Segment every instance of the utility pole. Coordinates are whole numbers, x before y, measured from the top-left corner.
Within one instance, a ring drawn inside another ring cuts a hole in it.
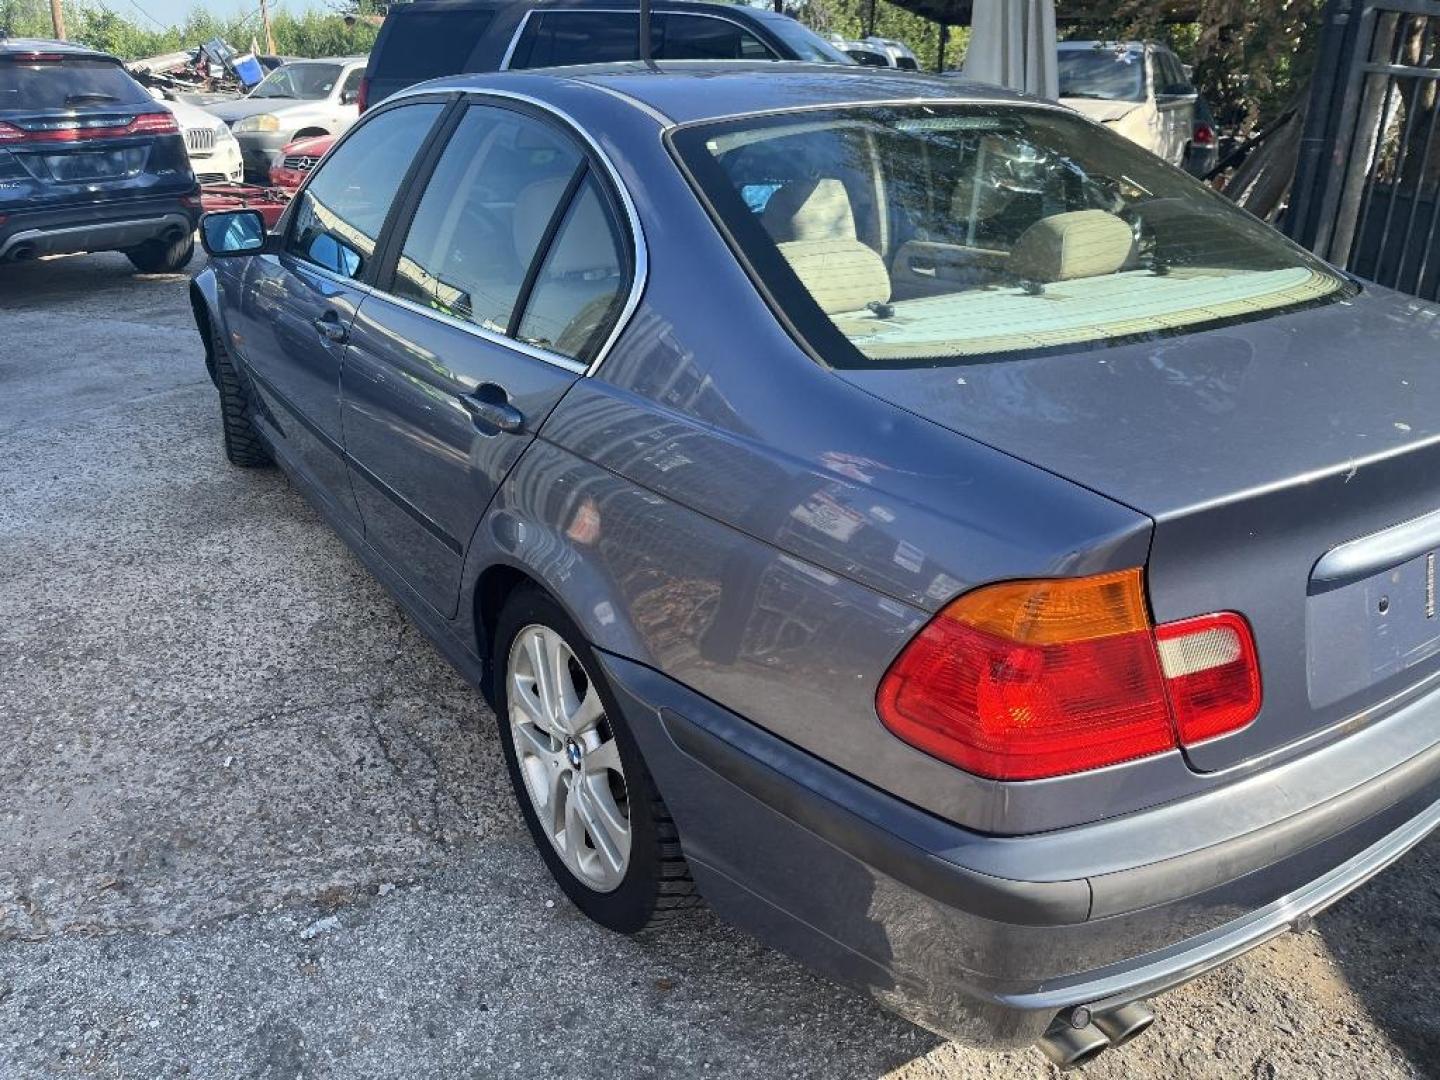
[[[267,0],[260,0],[260,10],[265,37],[267,55],[275,55],[277,51],[275,45],[270,20]],[[58,0],[52,0],[52,4],[58,3]]]
[[[61,0],[50,0],[50,8],[54,38],[62,41],[66,40],[66,35],[63,14],[61,7]]]

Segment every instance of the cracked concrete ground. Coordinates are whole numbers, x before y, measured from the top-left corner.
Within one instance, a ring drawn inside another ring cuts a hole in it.
[[[493,718],[279,473],[229,469],[219,449],[215,396],[204,375],[181,276],[139,277],[121,256],[95,256],[0,268],[0,1078],[653,1076],[898,1077],[1048,1076],[1051,1068],[1034,1052],[990,1057],[941,1042],[755,943],[705,912],[656,936],[620,939],[588,924],[562,898],[531,848],[503,773]],[[1440,1074],[1440,846],[1430,842],[1301,935],[1289,935],[1157,1002],[1154,1032],[1088,1069],[1093,1077],[1395,1077]]]

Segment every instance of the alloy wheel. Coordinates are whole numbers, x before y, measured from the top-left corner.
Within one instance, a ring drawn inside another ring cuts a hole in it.
[[[611,892],[623,882],[630,861],[631,837],[628,794],[619,750],[596,685],[562,636],[548,627],[534,623],[523,628],[511,643],[506,676],[510,732],[527,792],[540,825],[568,869],[585,885],[599,892]]]

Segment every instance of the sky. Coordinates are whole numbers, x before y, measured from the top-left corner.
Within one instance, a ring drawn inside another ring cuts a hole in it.
[[[165,26],[181,24],[192,9],[202,8],[224,18],[238,13],[248,14],[258,9],[258,0],[145,0],[109,0],[108,6],[117,13],[133,19],[140,24],[154,27],[157,22]],[[323,0],[270,0],[271,12],[287,10],[298,14],[307,10],[329,8]]]

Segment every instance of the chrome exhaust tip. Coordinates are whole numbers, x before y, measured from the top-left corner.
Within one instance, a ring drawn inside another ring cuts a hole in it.
[[[1039,1039],[1038,1046],[1047,1058],[1064,1072],[1082,1066],[1110,1047],[1110,1040],[1093,1022],[1077,1028],[1063,1021],[1058,1021]]]
[[[1155,1018],[1153,1012],[1142,1003],[1136,1002],[1094,1016],[1093,1023],[1107,1038],[1111,1046],[1118,1047],[1140,1035],[1151,1026]]]

